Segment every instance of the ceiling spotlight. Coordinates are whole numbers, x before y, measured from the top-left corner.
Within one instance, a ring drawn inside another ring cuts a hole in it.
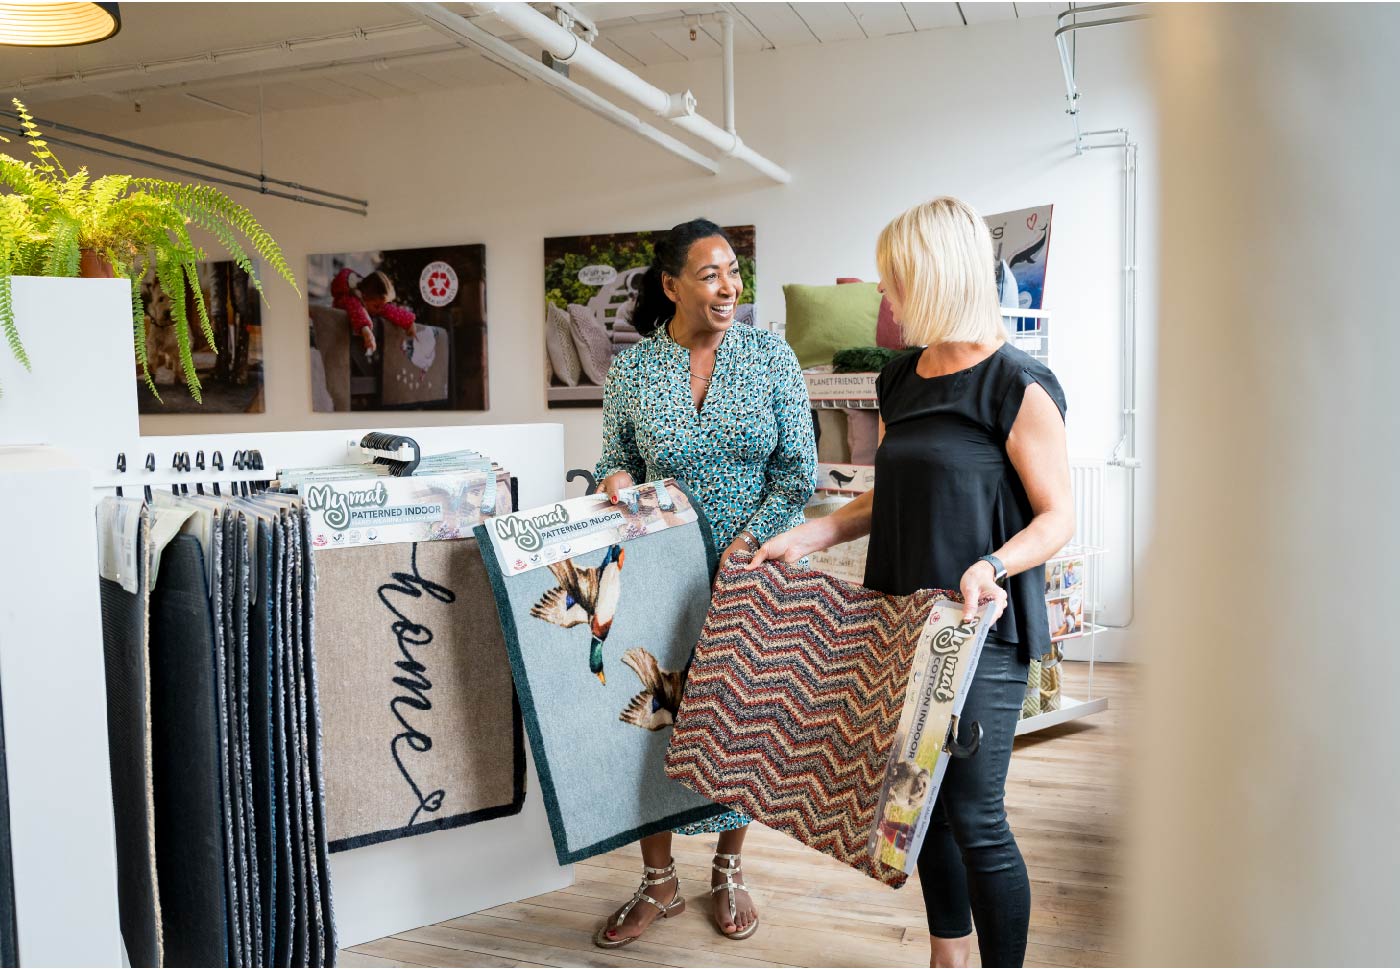
[[[98,42],[113,37],[121,28],[121,19],[117,3],[75,2],[0,2],[0,45],[42,47],[74,46]]]

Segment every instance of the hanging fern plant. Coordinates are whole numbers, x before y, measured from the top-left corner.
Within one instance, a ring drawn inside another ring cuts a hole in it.
[[[141,282],[151,271],[169,299],[184,379],[195,401],[203,401],[193,355],[192,327],[198,325],[209,346],[216,349],[213,329],[198,280],[197,265],[206,255],[191,234],[192,226],[211,235],[263,293],[252,259],[255,255],[296,289],[296,280],[278,245],[247,210],[213,187],[112,174],[93,179],[84,167],[70,174],[51,150],[22,101],[13,99],[31,161],[0,154],[0,220],[0,328],[14,356],[27,370],[30,365],[14,318],[11,275],[78,276],[85,254],[107,261],[115,276],[129,279],[132,289],[133,336],[136,358],[148,387],[159,398],[147,359]]]

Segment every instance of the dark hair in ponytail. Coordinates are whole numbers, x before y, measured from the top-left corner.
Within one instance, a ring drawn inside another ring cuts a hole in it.
[[[731,242],[722,228],[709,220],[695,219],[675,226],[656,241],[654,261],[642,277],[636,302],[631,318],[631,325],[644,336],[651,335],[674,314],[675,305],[665,293],[662,284],[662,273],[678,277],[684,269],[691,246],[699,240],[717,236]]]

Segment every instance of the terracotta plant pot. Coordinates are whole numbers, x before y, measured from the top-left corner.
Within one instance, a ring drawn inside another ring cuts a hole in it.
[[[113,278],[115,274],[112,264],[105,256],[95,250],[83,249],[80,254],[79,273],[79,278]]]

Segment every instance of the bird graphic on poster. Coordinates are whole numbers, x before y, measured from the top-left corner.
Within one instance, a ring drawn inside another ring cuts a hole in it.
[[[854,475],[846,475],[834,469],[829,472],[831,478],[836,481],[838,488],[850,484],[854,479]]]
[[[619,718],[623,722],[653,731],[658,731],[674,724],[681,700],[683,677],[681,672],[663,670],[651,652],[641,648],[631,648],[623,654],[622,661],[636,673],[645,689],[631,699]]]
[[[613,545],[608,550],[599,566],[595,568],[577,568],[572,559],[550,564],[548,568],[558,583],[556,587],[549,590],[531,610],[532,616],[566,629],[587,623],[592,634],[589,657],[589,670],[605,685],[602,646],[611,628],[621,594],[621,570],[626,556],[621,545]]]

